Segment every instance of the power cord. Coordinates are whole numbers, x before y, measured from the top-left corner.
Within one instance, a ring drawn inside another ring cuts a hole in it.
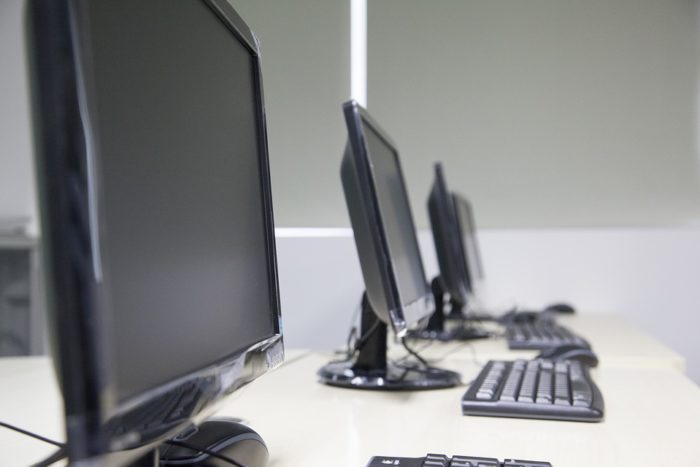
[[[421,363],[426,367],[430,367],[430,364],[421,356],[413,349],[408,345],[406,337],[402,337],[401,340],[402,345],[408,353],[414,357]]]
[[[334,360],[334,362],[341,362],[351,360],[364,346],[380,326],[380,321],[376,320],[366,333],[358,337],[358,326],[356,323],[359,316],[362,310],[362,304],[363,300],[361,300],[354,312],[351,320],[351,324],[346,341],[346,345],[345,349],[336,351],[336,353],[344,353],[344,360]]]
[[[67,451],[65,447],[61,447],[47,458],[32,465],[31,467],[48,467],[52,465],[61,460],[65,459],[67,456]]]
[[[25,435],[55,446],[61,448],[65,447],[65,443],[59,442],[34,433],[23,429],[5,422],[0,421],[0,426],[20,433]]]
[[[8,423],[0,421],[0,426],[5,428],[33,438],[46,443],[51,444],[59,448],[59,449],[46,458],[32,465],[32,467],[47,467],[67,457],[66,447],[65,443],[59,442],[35,433],[23,429]]]

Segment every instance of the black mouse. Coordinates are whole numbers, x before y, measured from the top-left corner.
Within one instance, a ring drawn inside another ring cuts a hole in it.
[[[579,361],[584,364],[591,367],[596,367],[599,363],[598,358],[594,352],[590,349],[580,345],[573,345],[567,344],[550,348],[543,351],[536,357],[538,358],[556,361],[573,360]]]
[[[553,312],[567,314],[572,314],[575,312],[575,308],[569,304],[563,303],[554,303],[546,307],[543,311],[548,312]]]
[[[266,467],[269,455],[268,450],[262,438],[253,430],[247,426],[230,419],[210,419],[190,428],[174,438],[172,442],[182,442],[184,445],[176,445],[165,443],[160,447],[160,466],[178,466],[189,465],[203,467],[229,467],[233,464],[225,460],[217,458],[210,453],[212,452],[233,460],[247,467]],[[194,447],[201,448],[202,450],[189,449],[185,444]]]

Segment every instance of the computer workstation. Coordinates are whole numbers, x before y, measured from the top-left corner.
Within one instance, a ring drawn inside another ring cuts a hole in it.
[[[597,357],[586,346],[556,345],[542,352],[532,360],[518,359],[514,361],[495,360],[487,362],[481,372],[470,385],[462,400],[462,411],[466,415],[505,416],[559,420],[600,421],[603,416],[603,397],[588,373],[588,367],[598,365]],[[464,303],[468,296],[473,278],[477,276],[476,252],[473,228],[473,218],[469,204],[457,195],[450,195],[441,164],[435,164],[435,177],[428,204],[437,256],[440,269],[440,282],[448,284],[450,294],[454,293],[458,299],[457,303]],[[437,306],[433,315],[443,319],[445,310]]]
[[[528,446],[523,424],[497,425],[495,420],[462,417],[456,405],[465,388],[456,385],[457,371],[478,379],[469,390],[505,377],[493,363],[482,372],[452,360],[443,370],[417,362],[387,363],[386,338],[389,326],[398,337],[423,322],[434,309],[421,262],[396,147],[364,110],[349,102],[344,110],[350,136],[343,163],[343,182],[365,282],[360,335],[348,360],[324,365],[320,373],[326,384],[317,384],[315,372],[323,361],[316,355],[306,355],[241,395],[227,396],[280,362],[283,355],[261,80],[256,39],[226,2],[211,1],[168,4],[168,16],[159,15],[166,4],[128,4],[120,13],[107,9],[104,2],[33,2],[32,18],[36,21],[37,119],[43,214],[46,231],[56,363],[63,395],[68,457],[74,465],[196,465],[216,459],[231,465],[263,466],[269,454],[262,436],[240,422],[205,418],[221,407],[219,414],[247,418],[267,439],[276,465],[314,465],[334,452],[346,455],[334,466],[366,461],[370,454],[390,451],[415,455],[415,450],[502,455],[525,454],[548,459],[549,445]],[[419,465],[547,466],[547,462],[498,460],[482,457],[431,455],[419,459],[378,457],[370,461],[385,464],[387,459]],[[443,389],[415,393],[395,392],[377,397],[332,386],[384,389]],[[515,442],[506,450],[488,443],[506,428]],[[153,39],[174,36],[181,42],[166,52]],[[530,425],[552,436],[558,429],[550,422],[528,421]],[[333,451],[316,442],[336,429]],[[190,34],[178,36],[176,23],[186,20]],[[163,70],[180,70],[185,62],[190,73],[162,76]],[[328,410],[322,424],[316,421],[320,407]],[[115,58],[129,56],[135,61],[115,62]],[[300,438],[293,430],[316,438]]]
[[[475,225],[473,208],[467,199],[452,191],[451,195],[456,213],[461,248],[453,249],[454,253],[446,260],[459,261],[467,265],[462,268],[443,266],[446,261],[441,258],[448,249],[450,240],[443,237],[448,227],[443,228],[431,222],[436,253],[441,277],[459,276],[449,282],[464,281],[471,292],[466,297],[466,306],[454,314],[455,308],[449,307],[439,317],[448,327],[457,322],[459,326],[480,327],[484,331],[491,333],[492,339],[481,339],[468,345],[467,360],[472,350],[483,360],[531,359],[546,351],[551,354],[577,353],[583,359],[592,359],[590,344],[595,343],[595,351],[603,366],[670,369],[684,371],[685,365],[683,358],[672,350],[647,336],[618,316],[601,313],[574,313],[572,307],[563,303],[548,306],[542,312],[517,310],[501,315],[485,312],[479,294],[484,284],[484,273]],[[457,351],[462,345],[458,340],[449,344],[433,344],[424,348],[423,353],[429,359],[434,357],[459,358],[466,353]],[[440,182],[446,187],[444,169],[441,177],[435,176],[434,187]],[[431,192],[428,202],[430,206],[434,191]],[[431,317],[431,322],[437,319],[437,313]],[[504,345],[502,337],[506,338],[508,345]]]
[[[386,327],[379,324],[379,318],[391,322],[398,338],[402,340],[410,327],[419,324],[422,318],[444,312],[441,299],[445,292],[436,295],[437,308],[431,301],[423,270],[396,147],[364,109],[351,100],[343,106],[350,139],[343,159],[341,172],[357,249],[367,290],[363,297],[360,336],[350,351],[347,360],[330,362],[319,370],[320,380],[327,384],[349,388],[395,390],[447,388],[458,384],[458,379],[447,382],[445,370],[438,370],[427,365],[423,359],[411,365],[388,362],[386,355]],[[525,362],[490,362],[463,397],[462,405],[464,414],[473,414],[573,420],[600,420],[602,416],[602,397],[580,362],[556,361],[539,359],[529,363],[525,369]],[[456,249],[461,244],[455,209],[438,165],[436,183],[431,194],[433,224],[443,240]],[[450,271],[445,281],[457,291],[464,291],[466,268],[458,272]],[[458,267],[460,263],[443,261],[442,272],[448,271],[447,265]],[[417,304],[420,310],[415,319],[406,319],[409,313],[415,312]],[[437,277],[433,284],[433,292],[443,280]],[[442,250],[444,261],[450,255],[446,248]],[[462,281],[450,284],[449,278]],[[406,348],[411,355],[418,356],[411,349]],[[408,291],[408,298],[400,297]]]
[[[425,328],[411,333],[410,337],[420,339],[435,339],[441,341],[463,341],[490,337],[493,333],[479,327],[479,321],[464,311],[474,295],[475,279],[480,273],[480,258],[475,257],[476,261],[469,263],[464,259],[466,255],[465,250],[469,247],[475,248],[472,244],[467,244],[467,236],[460,238],[454,233],[462,228],[451,204],[453,201],[447,188],[441,164],[435,164],[434,178],[428,200],[428,211],[440,273],[431,281],[431,287],[435,301],[435,308]]]
[[[484,283],[484,273],[480,250],[477,239],[474,213],[471,203],[459,193],[449,193],[450,200],[446,199],[446,195],[435,196],[440,193],[447,193],[445,177],[441,164],[437,164],[434,184],[428,202],[432,231],[441,274],[445,282],[463,284],[458,287],[450,287],[450,296],[458,297],[459,307],[452,306],[449,312],[444,319],[455,321],[478,323],[485,321],[495,321],[505,327],[505,333],[509,348],[515,350],[543,350],[562,345],[579,346],[588,347],[586,340],[557,323],[556,317],[574,313],[574,307],[564,303],[551,304],[540,311],[512,310],[500,316],[484,312],[479,295]],[[442,216],[434,215],[438,210],[444,212]],[[480,335],[488,335],[487,331],[483,330]],[[445,234],[446,231],[451,233],[451,238]],[[433,319],[443,319],[434,315]]]
[[[356,101],[348,101],[342,106],[348,132],[348,140],[341,164],[341,176],[347,205],[366,289],[362,299],[360,334],[345,360],[331,362],[319,370],[319,376],[324,383],[351,388],[372,389],[438,389],[460,385],[460,377],[457,373],[428,366],[424,362],[392,361],[387,359],[387,323],[391,324],[393,333],[402,340],[410,329],[420,324],[434,309],[433,298],[426,281],[407,194],[396,147],[388,135]]]

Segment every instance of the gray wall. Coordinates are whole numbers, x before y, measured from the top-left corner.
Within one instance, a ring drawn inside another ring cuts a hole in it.
[[[31,153],[32,149],[30,135],[27,75],[22,20],[24,0],[1,0],[0,5],[0,218],[15,218],[20,217],[35,218],[35,203],[33,171],[31,161]]]
[[[426,227],[424,200],[430,184],[432,160],[444,160],[450,185],[473,199],[481,227],[613,226],[678,225],[700,219],[700,185],[698,181],[698,2],[690,0],[591,0],[585,1],[525,0],[371,0],[368,6],[368,108],[398,142],[418,224]]]
[[[332,226],[349,224],[339,178],[339,165],[346,138],[341,104],[350,97],[350,42],[349,1],[305,0],[284,1],[276,0],[229,0],[255,32],[260,40],[267,116],[273,197],[276,226]]]
[[[582,3],[553,0],[442,0],[434,3],[417,0],[370,0],[368,7],[368,108],[398,141],[418,226],[426,227],[425,202],[435,159],[445,161],[450,185],[473,199],[481,227],[623,226],[676,225],[695,222],[700,216],[700,185],[698,181],[698,2],[691,0],[590,0]],[[348,221],[337,170],[346,136],[340,106],[350,93],[349,1],[303,0],[230,0],[261,38],[276,222],[278,226],[348,226]],[[22,0],[3,0],[0,9],[0,216],[35,217],[26,75],[21,26]]]

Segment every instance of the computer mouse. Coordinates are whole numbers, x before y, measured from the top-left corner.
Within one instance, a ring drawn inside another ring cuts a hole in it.
[[[212,453],[231,459],[247,467],[266,467],[269,456],[269,452],[262,438],[253,430],[247,426],[230,419],[210,419],[185,431],[174,438],[173,442],[182,442],[181,446],[165,443],[160,447],[160,466],[176,466],[189,465],[203,467],[229,467],[234,464],[222,458],[215,457]],[[202,450],[191,449],[187,446],[195,447]]]
[[[568,344],[554,347],[545,350],[540,353],[537,358],[556,361],[571,360],[576,360],[590,367],[596,367],[598,364],[598,358],[594,352],[590,349],[580,345],[572,345]]]
[[[569,304],[563,303],[555,303],[546,307],[543,311],[548,312],[553,312],[567,314],[572,314],[575,312],[575,308]]]

